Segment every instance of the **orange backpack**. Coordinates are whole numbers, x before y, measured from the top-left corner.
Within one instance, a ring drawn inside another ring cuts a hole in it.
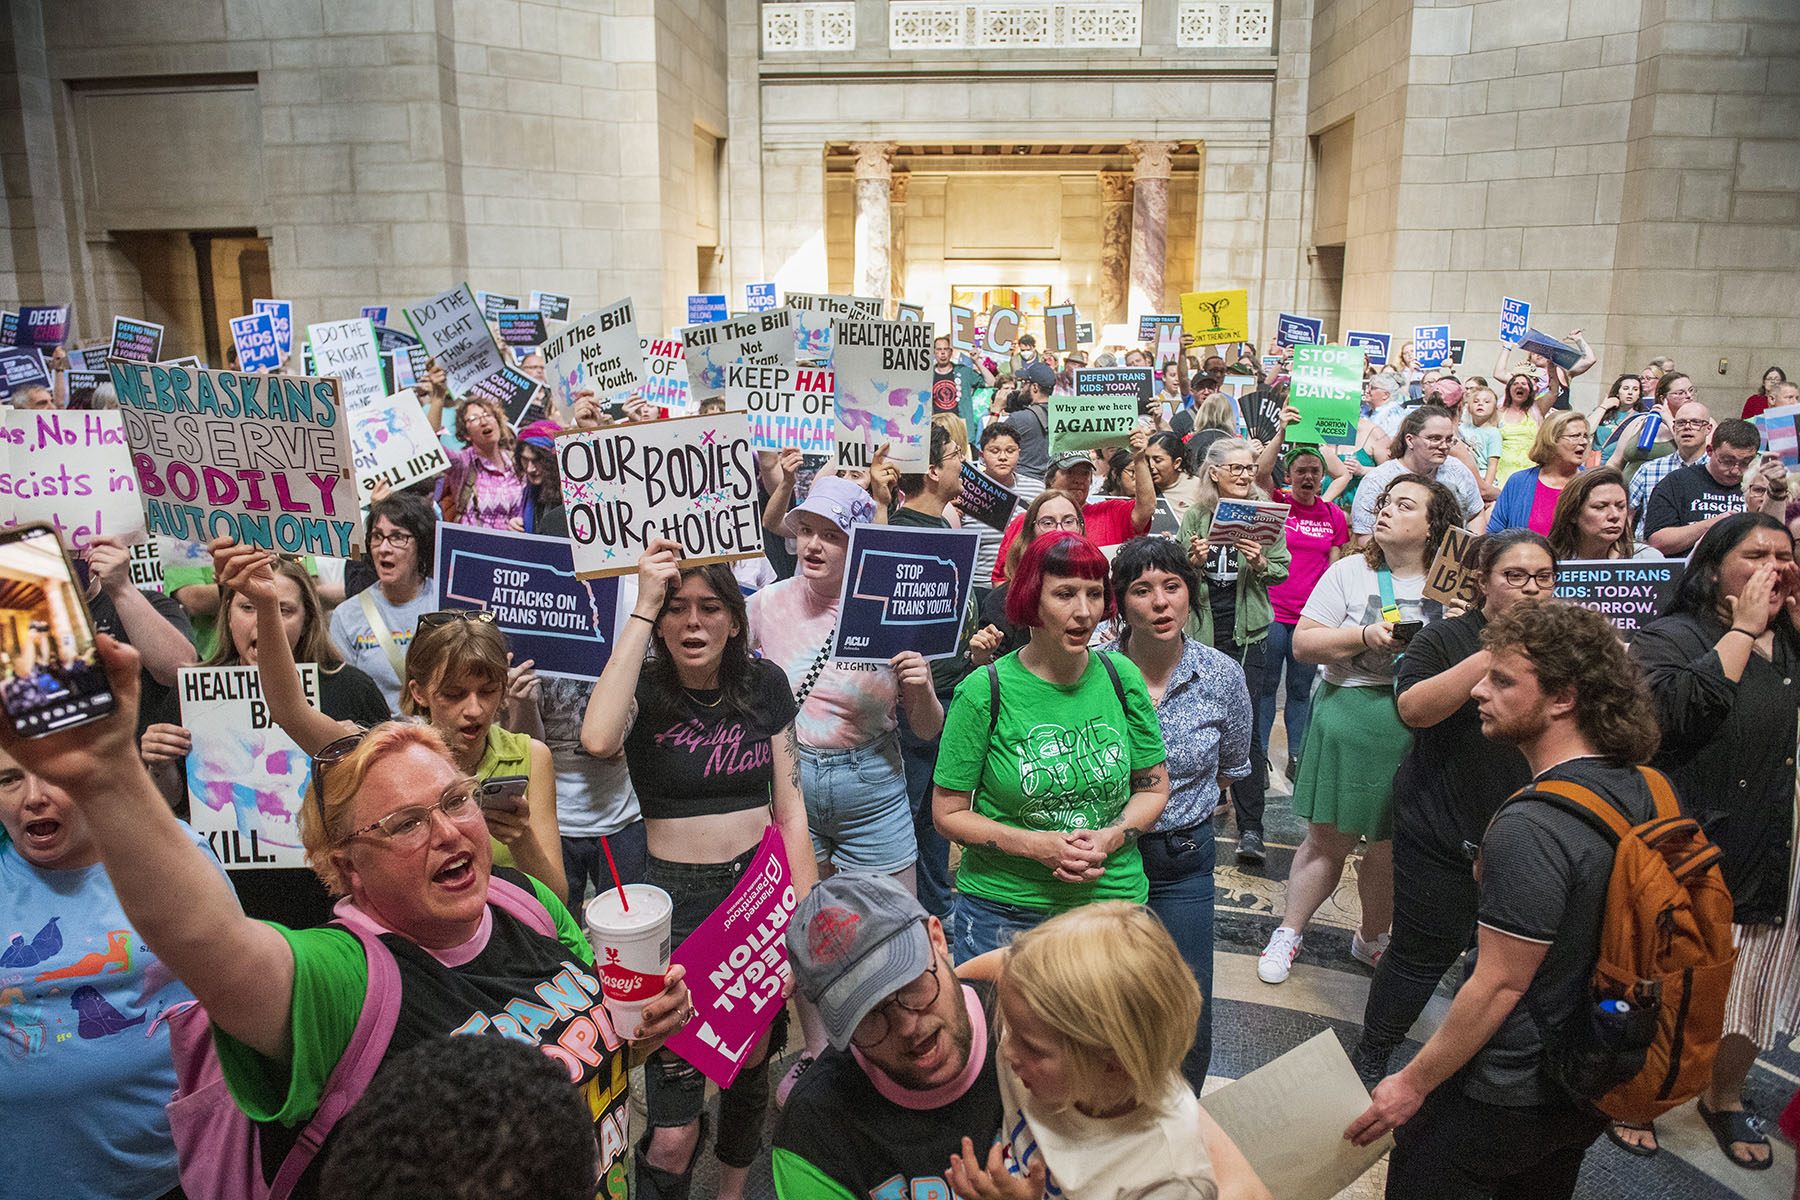
[[[1732,932],[1733,902],[1719,868],[1721,852],[1708,841],[1696,820],[1682,815],[1672,787],[1659,771],[1638,767],[1656,805],[1654,818],[1636,826],[1592,789],[1557,779],[1522,788],[1508,803],[1530,796],[1583,818],[1616,847],[1592,981],[1592,1004],[1564,1029],[1547,1030],[1547,1070],[1566,1089],[1615,1120],[1643,1124],[1694,1097],[1708,1085],[1721,1035],[1736,951]]]

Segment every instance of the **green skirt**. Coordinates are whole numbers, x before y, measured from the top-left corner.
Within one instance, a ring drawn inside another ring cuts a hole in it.
[[[1411,745],[1411,733],[1399,717],[1393,692],[1388,687],[1350,687],[1324,683],[1313,701],[1312,712],[1292,801],[1295,813],[1305,819],[1377,841],[1393,837],[1393,777]]]

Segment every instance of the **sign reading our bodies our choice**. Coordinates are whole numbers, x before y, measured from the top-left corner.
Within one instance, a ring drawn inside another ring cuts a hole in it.
[[[596,681],[606,665],[617,630],[619,582],[615,579],[577,580],[569,540],[438,522],[436,552],[436,602],[439,610],[466,609],[488,611],[504,634],[515,661],[533,660],[540,675]]]
[[[343,556],[362,544],[362,526],[342,397],[336,379],[197,370],[172,365],[115,363],[111,371],[151,533],[199,544],[226,535],[244,544],[282,552]]]
[[[727,410],[748,413],[753,447],[760,451],[780,451],[792,448],[807,454],[830,454],[834,446],[834,375],[830,369],[734,363],[728,367],[725,394]]]
[[[947,658],[957,653],[981,535],[977,530],[938,530],[857,523],[851,527],[839,618],[833,637],[831,657],[836,661],[886,663],[896,654],[914,650],[927,659]]]

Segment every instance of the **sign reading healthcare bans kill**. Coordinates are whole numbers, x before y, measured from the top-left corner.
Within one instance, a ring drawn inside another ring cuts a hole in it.
[[[725,393],[727,410],[748,413],[752,445],[759,451],[779,452],[793,447],[806,454],[826,455],[832,452],[834,431],[833,407],[835,388],[833,373],[830,369],[737,363],[728,366]]]
[[[288,553],[344,557],[362,544],[362,526],[344,408],[336,379],[197,370],[172,365],[115,362],[110,368],[151,534],[199,544],[224,535],[246,545]]]
[[[186,760],[190,822],[225,867],[233,869],[269,869],[307,866],[299,831],[299,813],[311,772],[311,761],[273,720],[261,695],[257,667],[191,668],[179,671],[178,687],[182,724],[192,733],[192,746]],[[307,701],[316,707],[319,702],[318,667],[309,663],[298,667]]]
[[[930,661],[958,653],[963,620],[973,581],[974,563],[981,536],[977,530],[939,530],[858,523],[851,528],[839,618],[833,637],[832,660],[886,664],[896,654],[914,650]]]
[[[437,608],[483,610],[492,614],[516,662],[533,660],[540,675],[597,681],[612,650],[619,584],[614,579],[583,581],[576,578],[569,540],[438,522],[435,559]]]
[[[831,333],[835,388],[837,463],[840,467],[867,468],[882,445],[888,446],[887,459],[903,471],[927,469],[929,454],[929,415],[934,326],[924,322],[832,318]]]
[[[1048,401],[1049,451],[1052,455],[1071,450],[1085,450],[1103,446],[1121,446],[1127,443],[1136,426],[1140,403],[1140,389],[1135,380],[1126,378],[1134,369],[1100,369],[1075,371],[1075,391],[1073,395],[1053,394]],[[1135,372],[1148,376],[1148,368],[1137,368]]]
[[[630,573],[651,540],[667,538],[679,543],[684,567],[734,561],[762,553],[761,516],[755,481],[755,460],[745,413],[727,413],[591,429],[558,437],[557,446],[576,578],[585,579]]]

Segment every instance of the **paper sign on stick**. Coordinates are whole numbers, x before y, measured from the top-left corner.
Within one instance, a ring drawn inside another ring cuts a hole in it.
[[[1180,296],[1183,331],[1192,336],[1199,345],[1249,341],[1247,289],[1226,289],[1217,291],[1185,293]]]
[[[509,347],[529,348],[540,346],[548,337],[544,314],[534,309],[504,310],[498,314],[497,321],[502,342]]]
[[[467,285],[463,284],[438,295],[402,308],[409,324],[436,361],[446,372],[449,389],[458,396],[466,395],[473,385],[503,368],[507,362]]]
[[[160,361],[164,327],[155,323],[116,315],[113,321],[111,345],[108,354],[108,358],[143,363]]]
[[[727,319],[710,324],[689,326],[681,331],[691,393],[697,401],[723,395],[727,380],[726,367],[735,362],[792,367],[796,362],[793,311],[785,307],[768,312]]]
[[[644,383],[644,356],[637,328],[633,301],[629,297],[607,307],[584,314],[541,347],[548,381],[558,418],[566,421],[578,391],[591,390],[602,409],[625,403]]]
[[[516,661],[533,660],[540,675],[597,681],[611,652],[619,587],[617,579],[577,580],[569,540],[438,522],[436,556],[437,608],[485,610],[493,615]]]
[[[414,391],[406,389],[392,395],[359,402],[346,402],[358,496],[365,502],[377,485],[384,482],[395,491],[446,472],[449,465],[443,445],[430,425]]]
[[[934,327],[928,323],[832,318],[832,334],[835,392],[837,465],[867,468],[881,445],[889,446],[887,458],[904,472],[910,469],[925,470],[929,455],[929,415]]]
[[[832,318],[880,318],[885,310],[885,304],[879,299],[846,295],[789,293],[783,295],[784,304],[795,311],[796,359],[826,365],[832,364],[833,352],[830,322]]]
[[[1450,326],[1446,324],[1414,326],[1414,344],[1415,360],[1421,368],[1433,368],[1445,366],[1450,360]]]
[[[957,654],[981,535],[976,530],[941,530],[860,523],[851,527],[839,617],[833,636],[833,661],[887,664],[895,654],[914,650],[930,661]]]
[[[252,313],[267,313],[270,317],[280,355],[284,360],[292,351],[292,305],[290,301],[270,299],[254,299],[252,303]]]
[[[571,296],[533,290],[530,295],[531,307],[539,312],[548,320],[567,321],[571,310]]]
[[[1363,355],[1357,348],[1344,346],[1299,346],[1295,348],[1289,404],[1301,413],[1301,420],[1288,430],[1287,439],[1292,444],[1324,443],[1345,444],[1354,442],[1360,414]]]
[[[186,760],[190,822],[225,867],[233,869],[271,869],[307,866],[299,831],[299,812],[311,774],[311,761],[269,715],[255,667],[181,668],[177,685],[183,725],[191,732],[192,745]],[[298,667],[308,703],[319,703],[318,667],[308,662]]]
[[[831,369],[733,363],[727,369],[725,396],[727,410],[748,413],[752,445],[756,450],[779,452],[793,447],[805,454],[826,455],[833,453],[835,428],[834,411],[835,382]]]
[[[1459,605],[1466,609],[1474,607],[1477,594],[1478,573],[1472,552],[1476,535],[1459,526],[1448,529],[1430,567],[1422,594],[1424,599],[1437,601],[1445,605]]]
[[[1290,347],[1302,345],[1322,344],[1324,340],[1322,336],[1322,323],[1320,319],[1303,317],[1281,312],[1278,317],[1277,340],[1279,345]]]
[[[0,467],[0,493],[10,497],[5,524],[43,522],[53,525],[72,549],[83,550],[93,537],[108,536],[135,543],[145,538],[145,522],[136,475],[118,411],[44,411],[0,410],[0,426],[9,453]]]
[[[747,416],[742,413],[721,413],[569,433],[556,439],[576,575],[584,579],[636,572],[636,561],[650,541],[663,536],[679,543],[684,567],[754,557],[762,552],[761,516]]]
[[[342,397],[347,409],[357,409],[379,402],[388,394],[381,367],[381,357],[370,320],[360,318],[349,320],[309,325],[307,329],[317,372],[323,377],[337,379]]]

